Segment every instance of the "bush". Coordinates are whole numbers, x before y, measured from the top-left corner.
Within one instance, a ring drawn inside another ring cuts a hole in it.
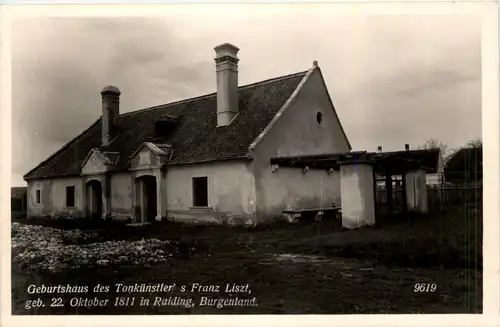
[[[11,219],[14,220],[23,219],[27,217],[27,215],[26,211],[12,211],[11,214]]]

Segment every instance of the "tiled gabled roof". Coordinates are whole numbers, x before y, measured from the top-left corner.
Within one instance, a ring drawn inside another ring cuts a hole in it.
[[[216,127],[216,116],[217,108],[216,93],[132,112],[121,115],[117,121],[118,135],[109,146],[100,150],[107,152],[118,152],[120,155],[115,166],[116,171],[127,170],[130,155],[145,142],[151,142],[157,144],[168,144],[172,146],[173,154],[170,164],[185,164],[198,162],[244,158],[247,154],[249,146],[268,124],[292,94],[307,72],[301,72],[239,87],[239,114],[229,126]],[[101,144],[101,119],[98,119],[94,124],[24,176],[25,179],[57,177],[80,175],[81,165],[92,148],[99,148]],[[155,134],[155,122],[166,119],[165,117],[176,117],[172,132]]]

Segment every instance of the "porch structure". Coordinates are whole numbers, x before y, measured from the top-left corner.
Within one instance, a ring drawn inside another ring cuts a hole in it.
[[[375,215],[377,203],[376,198],[376,186],[377,176],[382,176],[385,181],[387,193],[392,192],[393,176],[400,175],[403,192],[402,201],[402,208],[404,212],[408,211],[427,212],[427,203],[426,172],[432,167],[426,167],[419,161],[413,159],[404,151],[381,153],[362,151],[357,152],[337,153],[318,155],[310,155],[287,157],[275,157],[270,160],[274,170],[280,167],[294,167],[302,170],[306,173],[310,169],[324,169],[328,171],[340,170],[340,183],[341,199],[340,208],[342,215],[342,226],[349,228],[355,228],[375,224]],[[388,197],[389,214],[395,210],[392,201],[392,196]],[[323,211],[322,207],[316,210]]]

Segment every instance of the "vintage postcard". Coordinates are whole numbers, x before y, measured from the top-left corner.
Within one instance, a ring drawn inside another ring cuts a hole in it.
[[[498,325],[499,174],[498,149],[498,36],[495,3],[398,4],[368,3],[189,4],[150,5],[10,6],[2,7],[2,121],[4,141],[3,186],[2,315],[6,326],[45,325],[259,325],[388,325]]]

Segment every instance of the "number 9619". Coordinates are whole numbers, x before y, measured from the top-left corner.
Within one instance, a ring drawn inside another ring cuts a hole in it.
[[[432,292],[436,291],[437,287],[437,285],[433,283],[432,284],[426,283],[416,283],[414,287],[414,292]]]

